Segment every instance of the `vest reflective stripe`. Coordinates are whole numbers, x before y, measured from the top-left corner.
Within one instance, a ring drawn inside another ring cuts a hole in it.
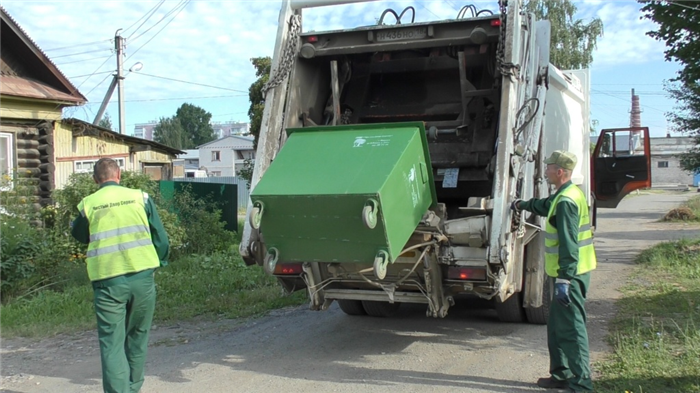
[[[556,233],[545,233],[545,238],[547,239],[554,240],[558,240],[558,234]],[[591,229],[591,225],[587,224],[579,227],[579,232],[583,232],[587,231]],[[579,241],[579,246],[581,246],[581,244]]]
[[[91,281],[100,280],[158,267],[160,263],[155,248],[152,243],[148,220],[145,209],[146,194],[139,190],[135,190],[119,186],[109,186],[101,188],[96,192],[83,199],[77,208],[84,213],[89,223],[90,239],[86,259],[88,274]]]
[[[97,249],[90,250],[86,255],[88,257],[95,257],[111,253],[120,251],[124,251],[141,246],[154,245],[150,239],[142,239],[125,243],[104,247]]]
[[[595,269],[597,263],[593,243],[593,235],[591,229],[589,213],[586,198],[580,189],[574,185],[570,185],[553,200],[549,210],[546,222],[545,245],[545,269],[548,275],[554,277],[558,277],[559,263],[559,240],[557,228],[550,224],[552,218],[556,212],[556,206],[562,198],[567,198],[574,202],[577,206],[579,214],[578,248],[578,257],[577,270],[576,274],[582,274]]]
[[[130,227],[119,228],[95,234],[90,234],[90,241],[104,240],[111,237],[118,236],[130,233],[145,232],[149,232],[150,234],[150,230],[147,226],[141,225],[135,225]]]

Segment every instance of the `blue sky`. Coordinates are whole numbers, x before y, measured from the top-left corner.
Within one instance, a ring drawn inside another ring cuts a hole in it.
[[[127,1],[64,1],[0,0],[7,11],[89,100],[85,106],[67,111],[65,115],[92,121],[104,97],[116,66],[111,43],[117,29],[124,29],[121,35],[127,38],[125,70],[138,61],[144,64],[142,71],[127,74],[125,81],[126,134],[132,134],[135,124],[172,116],[184,101],[199,106],[213,114],[213,121],[248,121],[248,87],[256,79],[249,58],[272,55],[281,1],[255,0],[207,1],[203,0]],[[665,136],[667,127],[664,113],[673,109],[674,103],[663,90],[663,82],[674,77],[679,65],[664,61],[664,45],[646,36],[645,32],[655,28],[654,23],[640,19],[639,3],[632,0],[576,0],[578,17],[586,21],[596,16],[604,21],[604,36],[599,39],[592,68],[592,119],[598,120],[599,129],[629,126],[630,89],[635,88],[641,102],[642,124],[649,127],[653,136]],[[416,22],[452,18],[465,3],[455,0],[436,1],[381,1],[304,10],[304,30],[326,30],[374,24],[384,9],[392,8],[398,11],[412,4],[416,9]],[[107,109],[116,128],[118,112],[116,91]],[[472,1],[480,9],[498,10],[497,1]],[[152,17],[144,18],[152,10]]]

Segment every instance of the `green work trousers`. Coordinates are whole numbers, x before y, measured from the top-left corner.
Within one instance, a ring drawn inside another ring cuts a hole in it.
[[[548,346],[550,357],[550,373],[554,379],[568,381],[570,388],[577,392],[593,392],[589,360],[589,346],[586,325],[586,312],[584,306],[587,292],[590,282],[590,272],[576,276],[571,282],[570,289],[571,304],[567,307],[562,305],[553,298],[547,327],[548,335]]]
[[[139,391],[144,381],[144,367],[146,359],[149,333],[154,313],[156,297],[153,269],[93,282],[95,307],[100,347],[104,393],[134,393]]]

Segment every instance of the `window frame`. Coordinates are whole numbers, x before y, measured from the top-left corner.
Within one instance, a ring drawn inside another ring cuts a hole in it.
[[[7,185],[2,185],[2,182],[0,182],[0,191],[9,191],[13,189],[14,183],[14,157],[15,153],[14,140],[14,134],[6,132],[0,132],[0,143],[5,143],[7,148],[7,174],[6,174],[9,178]],[[5,174],[0,173],[1,176]]]
[[[221,151],[219,150],[215,150],[213,151],[212,152],[212,162],[220,162],[221,160]]]
[[[74,173],[93,173],[94,165],[99,159],[91,159],[89,160],[77,160],[73,161],[73,169]],[[118,163],[120,170],[123,171],[126,169],[126,157],[117,157],[112,159]],[[84,164],[91,163],[94,164],[90,169],[78,169],[78,163]]]
[[[658,161],[657,164],[657,168],[669,168],[669,161]]]

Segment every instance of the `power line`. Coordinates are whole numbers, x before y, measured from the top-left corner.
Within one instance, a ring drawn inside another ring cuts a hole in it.
[[[248,91],[239,90],[235,89],[231,89],[218,86],[204,84],[193,82],[186,81],[173,78],[166,77],[139,72],[135,75],[140,75],[147,76],[155,78],[167,80],[188,84],[218,89],[237,92],[244,93],[248,94]]]
[[[60,66],[68,64],[72,64],[80,62],[85,62],[94,60],[105,59],[110,59],[113,55],[113,54],[109,56],[104,56],[91,58],[85,59],[76,60],[55,64],[59,66]],[[98,69],[102,67],[103,63]]]
[[[176,14],[155,34],[147,41],[141,46],[137,49],[129,56],[125,59],[127,60],[134,56],[137,52],[150,42],[171,23],[188,4],[189,4],[190,0],[185,0],[180,7]],[[145,32],[140,35],[133,39],[136,39],[146,33]],[[169,14],[176,9],[174,8]]]
[[[89,96],[89,94],[93,91],[108,79],[111,75],[108,75],[94,87],[86,94],[85,93],[85,97]]]
[[[598,93],[606,95],[617,99],[622,100],[627,102],[628,100],[615,95],[609,94],[605,92],[593,89],[591,91],[594,93]],[[665,113],[666,112],[653,107],[649,107],[644,105],[639,105],[642,107],[657,111],[663,113]],[[630,104],[631,106],[631,101]]]
[[[71,76],[67,78],[69,79],[72,79],[84,77],[91,77],[89,76],[115,72],[110,70],[111,71],[106,71],[97,73],[87,74],[75,76]]]
[[[102,52],[107,51],[111,51],[111,49],[108,49],[104,48],[102,49],[94,50],[81,52],[77,53],[68,54],[56,56],[52,56],[52,59],[67,57],[80,55],[84,54]]]
[[[103,63],[99,66],[97,68],[93,73],[93,75],[97,74],[97,73],[101,67],[102,68],[114,55],[113,53],[111,56],[107,57]],[[76,87],[78,89],[86,82],[92,77],[89,77],[86,79],[80,84]],[[102,83],[101,81],[100,84]]]
[[[245,97],[248,95],[240,94],[238,95],[230,95],[208,96],[197,96],[181,97],[161,98],[141,99],[127,100],[124,102],[146,102],[165,101],[184,100],[205,99],[224,98],[241,97]],[[101,102],[92,102],[85,104],[86,106],[95,105],[101,105]],[[119,102],[116,100],[110,100],[109,103],[114,103]]]
[[[672,1],[668,1],[669,4],[674,5],[696,11],[700,11],[700,8],[693,7],[679,3],[677,3]]]
[[[46,49],[43,51],[46,52],[60,50],[66,49],[70,49],[83,46],[93,45],[105,42],[110,42],[111,40],[112,39],[108,39],[106,40],[90,42],[90,43],[77,44],[69,46],[56,48]],[[57,56],[52,56],[53,59]]]
[[[159,20],[145,31],[141,33],[132,39],[135,40],[139,38],[145,34],[159,24],[177,10],[178,14],[187,3],[189,3],[189,0],[182,0],[174,7]],[[177,9],[180,8],[179,10]]]
[[[124,33],[139,22],[142,18],[143,19],[145,20],[131,33],[127,39],[128,40],[144,25],[153,15],[160,7],[164,2],[166,0],[161,0],[160,2],[153,7],[140,18],[135,22],[124,30]]]

